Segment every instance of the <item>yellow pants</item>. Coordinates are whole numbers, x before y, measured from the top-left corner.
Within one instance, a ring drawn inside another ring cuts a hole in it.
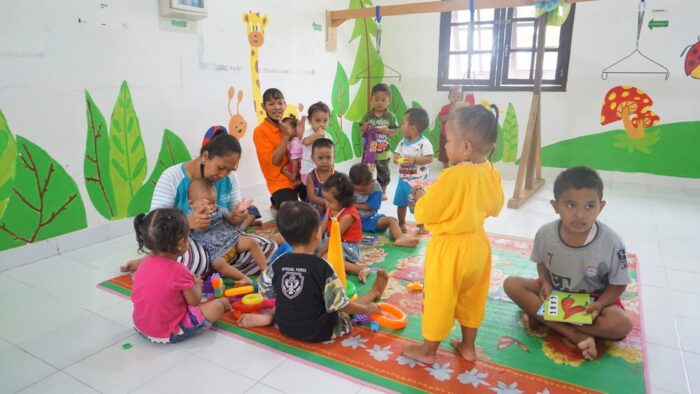
[[[427,248],[425,262],[424,295],[424,313],[422,321],[422,334],[425,339],[431,341],[440,341],[448,337],[456,318],[463,327],[478,328],[483,320],[490,281],[491,263],[491,249],[486,233],[482,230],[474,233],[454,235],[436,235],[430,238]]]

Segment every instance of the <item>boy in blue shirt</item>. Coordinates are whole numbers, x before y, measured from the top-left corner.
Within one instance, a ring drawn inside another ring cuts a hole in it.
[[[363,232],[383,232],[388,229],[390,234],[394,239],[394,245],[398,246],[415,247],[419,244],[419,239],[404,234],[400,227],[397,219],[392,217],[388,217],[378,212],[381,206],[382,198],[382,189],[378,182],[373,179],[371,171],[367,165],[358,163],[352,166],[349,172],[349,176],[353,184],[355,195],[355,206],[361,219]]]

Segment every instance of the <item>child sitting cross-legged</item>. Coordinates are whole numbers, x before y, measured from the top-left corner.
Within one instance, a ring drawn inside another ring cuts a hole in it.
[[[349,299],[341,282],[328,262],[313,253],[320,243],[324,229],[317,211],[304,202],[288,202],[282,205],[276,216],[277,225],[283,237],[293,247],[293,251],[282,256],[263,273],[259,279],[259,287],[266,298],[276,297],[276,308],[264,314],[243,314],[237,323],[244,328],[266,326],[275,323],[283,335],[300,340],[310,342],[324,342],[350,333],[352,326],[349,314],[366,314],[379,313],[379,307],[372,301],[382,296],[388,281],[388,274],[383,270],[377,270],[377,277],[371,290],[354,301]]]
[[[632,330],[633,324],[623,307],[620,299],[630,281],[624,244],[618,235],[610,228],[596,219],[605,205],[602,180],[594,170],[584,167],[575,167],[563,171],[554,182],[554,200],[550,201],[560,219],[544,225],[536,234],[531,260],[537,264],[538,278],[532,279],[512,276],[504,281],[504,291],[528,315],[531,328],[543,324],[563,335],[575,344],[587,360],[597,357],[595,338],[615,340],[623,338]],[[578,325],[544,320],[537,312],[552,290],[577,293],[589,293],[596,299],[585,310],[592,315],[593,323],[589,325]]]
[[[353,184],[355,200],[355,206],[359,214],[362,225],[363,232],[383,232],[388,229],[390,234],[394,239],[394,245],[399,246],[413,247],[417,246],[420,240],[414,237],[405,235],[400,227],[397,218],[389,217],[377,212],[380,208],[382,200],[382,190],[378,182],[374,180],[370,168],[365,164],[359,163],[352,166],[349,172],[350,179]]]
[[[213,185],[208,179],[200,178],[191,180],[189,187],[190,206],[197,204],[202,204],[201,200],[204,200],[210,204],[211,219],[208,230],[202,231],[192,231],[191,237],[200,243],[206,252],[214,269],[223,276],[233,278],[239,286],[252,283],[246,273],[252,274],[267,269],[267,260],[263,251],[259,245],[252,237],[244,235],[229,222],[231,213],[221,208],[216,205],[216,191]],[[250,267],[241,267],[237,269],[229,263],[237,253],[249,252],[254,262]]]
[[[134,218],[135,232],[140,251],[148,251],[149,255],[142,261],[133,278],[133,292],[131,298],[134,305],[133,320],[136,331],[151,342],[160,343],[174,343],[184,340],[201,330],[208,328],[226,312],[232,309],[227,300],[219,299],[199,306],[202,295],[202,280],[191,273],[186,266],[175,260],[187,251],[189,227],[186,217],[177,209],[164,208],[151,211],[148,215],[140,214]]]

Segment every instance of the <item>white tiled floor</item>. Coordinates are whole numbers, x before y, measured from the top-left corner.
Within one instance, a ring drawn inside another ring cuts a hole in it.
[[[131,325],[131,303],[95,288],[98,281],[117,275],[119,265],[136,254],[133,236],[125,236],[0,272],[0,392],[46,393],[119,392],[186,392],[203,391],[261,393],[331,392],[370,393],[374,390],[216,332],[208,332],[174,346],[154,346],[134,335]],[[644,321],[652,393],[700,393],[700,249],[696,234],[700,217],[700,189],[638,185],[607,181],[605,195],[607,205],[600,218],[624,236],[629,250],[638,254],[641,267]],[[556,217],[549,205],[552,180],[547,178],[547,185],[519,210],[504,209],[500,217],[488,221],[486,227],[489,232],[532,238],[540,226]],[[514,184],[511,176],[504,175],[504,190],[509,198]],[[269,218],[267,196],[258,196],[255,200]],[[390,201],[384,205],[384,213],[396,215]],[[132,349],[122,349],[124,343],[131,343]]]

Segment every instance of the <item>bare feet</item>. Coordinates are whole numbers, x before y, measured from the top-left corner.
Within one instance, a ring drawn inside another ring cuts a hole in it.
[[[254,314],[248,313],[242,315],[237,322],[240,327],[245,328],[263,327],[272,324],[273,317],[272,314],[267,313],[261,314]]]
[[[140,259],[136,259],[138,260],[132,260],[128,261],[125,265],[120,267],[120,271],[126,273],[128,273],[135,272],[140,264]]]
[[[380,298],[384,292],[387,286],[389,278],[387,271],[383,269],[378,269],[375,275],[377,275],[372,288],[371,291],[375,292],[375,299]]]
[[[464,359],[468,361],[475,361],[477,357],[476,351],[474,347],[467,344],[462,341],[459,341],[453,338],[450,342],[453,347],[457,350]]]
[[[429,233],[425,228],[423,225],[418,225],[417,228],[417,234],[420,235],[424,235]]]
[[[399,227],[404,234],[408,232],[407,231],[405,224],[399,224]]]
[[[581,350],[583,356],[588,360],[592,360],[597,357],[597,353],[596,344],[594,338],[589,337],[577,343],[577,347]]]
[[[408,344],[404,346],[402,353],[405,356],[410,358],[424,363],[430,365],[434,363],[436,358],[435,354],[430,351],[425,345],[421,344]]]
[[[221,298],[216,301],[216,302],[220,302],[224,308],[224,312],[228,312],[232,310],[232,306],[230,302],[225,298]]]
[[[526,315],[528,327],[530,330],[535,331],[539,330],[540,328],[544,326],[544,325],[537,320],[537,318],[527,315]]]
[[[420,240],[414,237],[407,236],[403,236],[403,237],[396,239],[393,244],[396,246],[409,247],[417,247],[420,242]]]

